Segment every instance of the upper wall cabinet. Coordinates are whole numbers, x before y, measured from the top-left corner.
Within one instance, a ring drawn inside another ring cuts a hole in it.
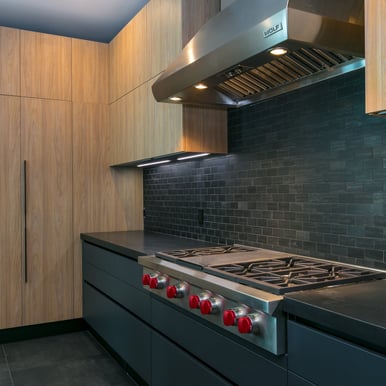
[[[0,94],[9,95],[20,95],[20,31],[12,28],[0,27]]]
[[[384,22],[386,15],[386,0],[365,0],[365,31],[366,79],[366,113],[371,114],[378,115],[386,114],[386,30]]]
[[[182,15],[182,6],[181,1],[171,0],[152,0],[146,5],[147,13],[148,49],[147,55],[150,62],[150,73],[148,79],[160,74],[177,55],[181,51],[182,45],[182,23],[181,19]]]
[[[171,154],[187,152],[202,153],[227,153],[227,114],[225,110],[177,105],[156,102],[152,94],[151,86],[161,73],[180,51],[182,47],[207,20],[220,10],[219,0],[195,0],[194,2],[186,0],[151,0],[142,12],[146,13],[146,46],[141,48],[147,53],[145,63],[142,67],[137,65],[130,76],[128,70],[130,57],[124,57],[125,66],[118,66],[115,58],[123,53],[117,48],[127,36],[131,23],[117,36],[111,44],[110,54],[111,72],[111,89],[115,99],[111,105],[111,129],[112,141],[111,164],[116,165],[132,164],[142,160]],[[128,86],[130,77],[137,79],[137,83],[129,90]],[[134,28],[142,28],[139,23],[133,23]],[[114,92],[117,85],[121,87],[119,92]],[[122,84],[118,84],[122,73]],[[137,35],[134,29],[130,32]]]
[[[104,104],[108,104],[109,70],[108,44],[100,43],[91,41],[76,39],[72,39],[72,102],[78,102]]]
[[[147,25],[147,8],[145,7],[130,21],[110,43],[110,103],[115,101],[135,88],[146,81],[149,76],[149,62],[147,58],[146,48],[148,44]]]
[[[71,38],[33,32],[27,31],[21,31],[21,47],[20,51],[21,55],[21,96],[65,100],[71,100]]]
[[[181,1],[171,0],[151,0],[120,32],[110,43],[110,102],[114,102],[151,78],[161,73],[181,49]]]

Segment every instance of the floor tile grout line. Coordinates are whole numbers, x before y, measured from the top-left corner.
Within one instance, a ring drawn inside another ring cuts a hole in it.
[[[8,360],[8,356],[6,352],[5,347],[4,345],[1,345],[2,350],[6,363],[7,367],[11,382],[11,386],[14,386],[14,382]]]

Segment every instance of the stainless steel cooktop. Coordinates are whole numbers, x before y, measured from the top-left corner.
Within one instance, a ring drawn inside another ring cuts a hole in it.
[[[174,250],[156,253],[157,257],[182,265],[255,288],[267,291],[274,294],[281,294],[296,291],[382,278],[386,278],[386,273],[368,268],[314,258],[246,246],[234,244],[230,245],[181,250]]]

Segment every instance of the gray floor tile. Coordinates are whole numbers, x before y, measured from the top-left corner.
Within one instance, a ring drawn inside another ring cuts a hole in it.
[[[8,370],[4,370],[6,371],[0,371],[0,385],[3,386],[14,386],[13,382],[12,381],[11,376]]]
[[[12,372],[14,386],[97,386],[122,386],[135,385],[125,373],[121,367],[111,358],[96,358],[94,359],[89,359],[73,361],[67,361],[54,365],[38,367],[20,370]]]
[[[13,371],[38,367],[54,365],[64,361],[99,357],[107,354],[104,349],[89,333],[83,331],[79,332],[66,334],[5,344],[4,347],[10,369]]]
[[[3,371],[8,371],[8,367],[6,357],[5,357],[3,345],[0,345],[0,373],[5,372]],[[1,382],[0,385],[1,386]]]

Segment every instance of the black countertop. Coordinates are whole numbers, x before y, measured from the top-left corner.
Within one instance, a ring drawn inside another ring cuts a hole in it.
[[[296,292],[285,295],[284,310],[290,314],[312,323],[323,329],[341,337],[376,350],[386,354],[386,280],[373,280],[373,281],[347,285],[335,286],[319,289]]]
[[[197,248],[216,245],[215,244],[191,239],[151,232],[141,231],[123,231],[119,232],[109,232],[87,233],[81,234],[81,239],[96,245],[131,258],[135,259],[139,256],[146,255],[151,255],[158,251],[165,251],[175,249]]]
[[[386,279],[359,283],[290,293],[285,295],[283,306],[285,311],[294,316],[310,323],[324,330],[344,338],[386,354]],[[141,231],[124,231],[120,232],[81,233],[81,239],[106,249],[134,259],[142,255],[151,255],[158,251],[164,251],[174,249],[195,248],[214,245],[216,244],[157,233]]]

